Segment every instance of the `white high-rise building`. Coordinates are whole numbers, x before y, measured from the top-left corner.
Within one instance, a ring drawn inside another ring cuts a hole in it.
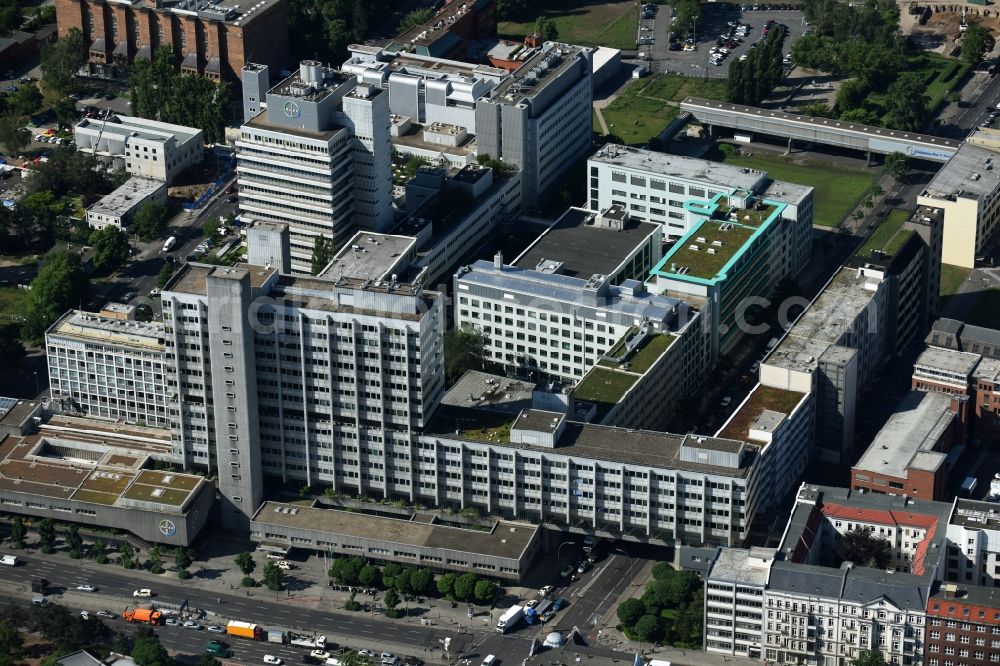
[[[309,273],[316,237],[323,235],[339,247],[359,229],[386,232],[392,223],[391,145],[389,138],[389,95],[376,87],[359,85],[355,78],[312,61],[303,61],[298,72],[266,91],[265,102],[244,100],[258,113],[243,124],[237,144],[237,164],[241,215],[252,220],[288,224],[293,273]],[[267,68],[255,67],[244,71],[249,86],[259,91],[266,88]]]

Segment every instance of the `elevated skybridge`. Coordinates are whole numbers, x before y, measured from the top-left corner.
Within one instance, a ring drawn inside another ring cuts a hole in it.
[[[963,142],[925,134],[896,130],[831,119],[786,113],[781,111],[688,97],[681,102],[680,108],[689,113],[701,123],[710,127],[715,126],[731,128],[739,132],[764,134],[788,139],[790,148],[793,141],[816,143],[862,151],[870,158],[871,153],[884,154],[899,152],[914,158],[947,163]]]

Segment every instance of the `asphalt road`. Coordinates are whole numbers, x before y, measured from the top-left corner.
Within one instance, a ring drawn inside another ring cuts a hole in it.
[[[1000,78],[982,74],[973,74],[971,79],[962,91],[964,108],[959,108],[957,113],[949,118],[947,122],[932,131],[936,134],[951,138],[963,138],[983,122],[988,121],[989,111],[996,109],[1000,99]]]
[[[299,605],[274,602],[269,591],[255,590],[252,597],[200,590],[196,582],[183,583],[165,576],[154,584],[133,578],[115,568],[84,562],[70,568],[59,554],[50,558],[40,554],[32,553],[24,556],[25,564],[0,569],[0,584],[6,591],[30,596],[29,581],[32,576],[46,577],[52,587],[65,589],[64,593],[53,595],[53,600],[72,609],[95,611],[105,609],[120,614],[125,607],[134,603],[132,592],[139,587],[151,587],[156,596],[150,601],[180,605],[186,603],[189,608],[204,611],[203,624],[224,624],[231,619],[258,622],[268,628],[297,630],[311,634],[325,634],[336,642],[338,636],[351,637],[346,646],[357,649],[366,648],[381,652],[383,642],[410,647],[416,655],[423,655],[425,648],[437,649],[439,639],[451,637],[453,653],[464,645],[469,637],[447,629],[409,625],[357,615],[341,615]],[[297,647],[224,638],[234,649],[239,659],[262,658],[264,654],[277,654],[284,659],[298,661],[307,650]],[[198,653],[217,634],[168,626],[161,629],[166,648]],[[75,586],[85,583],[96,586],[98,591],[92,594],[75,592]],[[127,623],[118,620],[110,622],[121,627]]]

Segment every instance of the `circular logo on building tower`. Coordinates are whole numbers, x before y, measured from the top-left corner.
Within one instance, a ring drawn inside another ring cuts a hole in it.
[[[299,105],[294,101],[287,101],[284,106],[283,109],[285,115],[290,118],[298,118],[301,113]]]
[[[159,529],[164,536],[171,537],[176,534],[176,526],[171,520],[167,519],[162,519],[159,524]]]

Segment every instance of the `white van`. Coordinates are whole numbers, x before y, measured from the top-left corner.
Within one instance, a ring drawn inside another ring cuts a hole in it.
[[[176,244],[177,240],[176,236],[170,236],[165,242],[162,249],[163,252],[169,252],[173,247]]]
[[[496,656],[492,654],[486,656],[482,662],[481,666],[493,666],[496,661]]]
[[[37,605],[44,606],[48,604],[48,601],[46,597],[38,595],[32,597],[32,604]]]

